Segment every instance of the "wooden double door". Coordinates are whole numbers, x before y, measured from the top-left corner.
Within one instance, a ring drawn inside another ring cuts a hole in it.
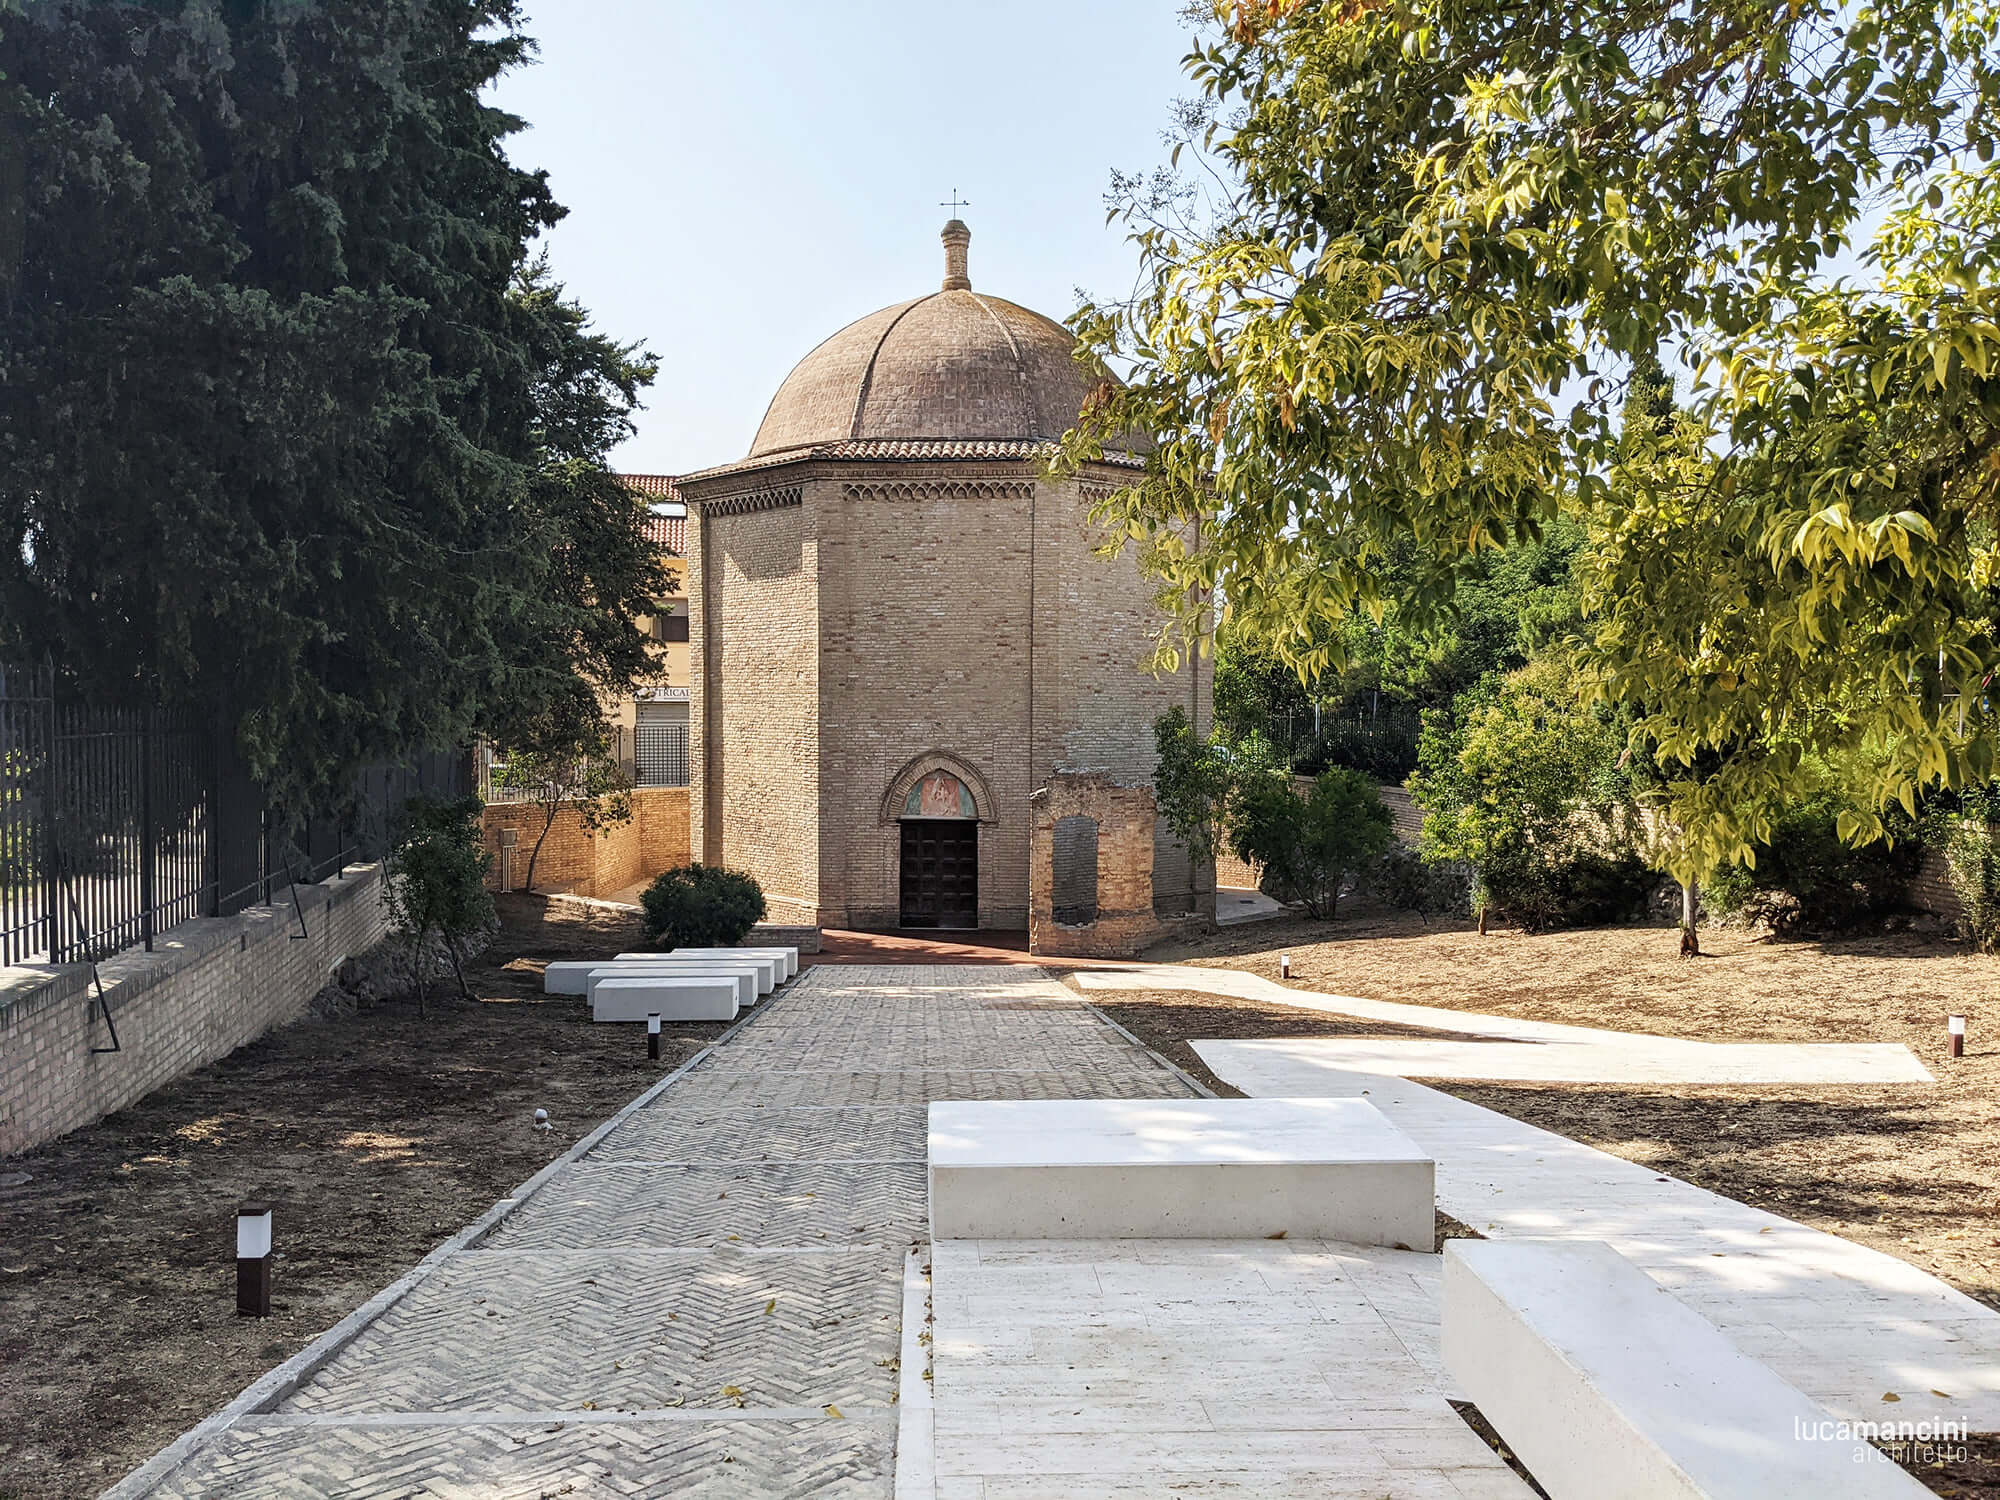
[[[971,819],[905,819],[901,822],[900,923],[905,927],[976,929],[978,925],[977,850],[978,821]]]

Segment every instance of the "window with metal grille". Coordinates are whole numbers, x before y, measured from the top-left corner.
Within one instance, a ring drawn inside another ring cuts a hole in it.
[[[1056,923],[1072,926],[1092,924],[1098,919],[1098,823],[1088,816],[1074,815],[1057,820],[1053,830],[1053,869],[1052,914]]]
[[[689,781],[689,729],[686,704],[637,704],[635,735],[635,781],[638,786],[687,786]]]

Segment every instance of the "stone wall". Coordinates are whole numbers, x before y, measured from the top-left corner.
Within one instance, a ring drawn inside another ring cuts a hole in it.
[[[377,944],[386,933],[379,867],[367,866],[298,890],[298,905],[259,906],[234,917],[190,920],[156,940],[156,951],[132,950],[98,965],[120,1050],[93,1052],[112,1043],[86,965],[0,968],[0,1155],[14,1154],[92,1122],[298,1016],[343,961]]]
[[[1180,924],[1163,920],[1155,911],[1154,868],[1157,815],[1152,787],[1122,785],[1109,775],[1093,772],[1058,772],[1032,798],[1029,939],[1030,952],[1041,956],[1128,958],[1177,931]],[[1095,921],[1071,924],[1057,921],[1057,824],[1072,818],[1088,819],[1097,825]]]
[[[688,788],[636,788],[630,793],[634,815],[629,821],[591,833],[583,830],[573,807],[560,808],[535,863],[535,890],[545,893],[559,892],[587,896],[609,896],[662,871],[688,862],[690,847]],[[546,810],[538,804],[499,803],[487,805],[483,817],[485,847],[492,858],[486,885],[495,890],[524,887],[529,859],[546,820]],[[511,861],[502,859],[502,830],[513,830],[515,839]]]

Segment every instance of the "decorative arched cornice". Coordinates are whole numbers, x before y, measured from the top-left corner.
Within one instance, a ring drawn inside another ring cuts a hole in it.
[[[889,784],[882,804],[881,819],[884,824],[900,822],[909,793],[923,777],[937,770],[944,770],[957,777],[971,792],[978,822],[994,822],[998,815],[990,788],[982,773],[969,761],[949,751],[933,750],[919,755],[906,763]]]
[[[902,481],[852,482],[843,486],[844,497],[851,500],[1015,499],[1028,499],[1036,492],[1033,480],[939,479]]]
[[[794,507],[802,505],[803,489],[802,485],[790,485],[722,496],[693,499],[689,501],[701,514],[715,516],[736,515],[777,508]]]

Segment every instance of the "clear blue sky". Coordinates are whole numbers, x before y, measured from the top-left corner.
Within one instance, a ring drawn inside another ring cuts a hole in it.
[[[1189,91],[1178,64],[1190,41],[1171,0],[529,0],[540,61],[503,82],[495,101],[530,122],[509,146],[518,163],[545,168],[570,216],[550,238],[555,269],[609,334],[646,341],[663,362],[636,437],[615,458],[629,472],[684,472],[742,457],[779,381],[816,342],[870,310],[935,289],[942,273],[941,229],[954,186],[968,199],[973,285],[1063,319],[1074,309],[1076,288],[1113,296],[1130,289],[1135,259],[1121,225],[1105,225],[1103,200],[1112,167],[1139,171],[1159,164],[1170,101]]]

